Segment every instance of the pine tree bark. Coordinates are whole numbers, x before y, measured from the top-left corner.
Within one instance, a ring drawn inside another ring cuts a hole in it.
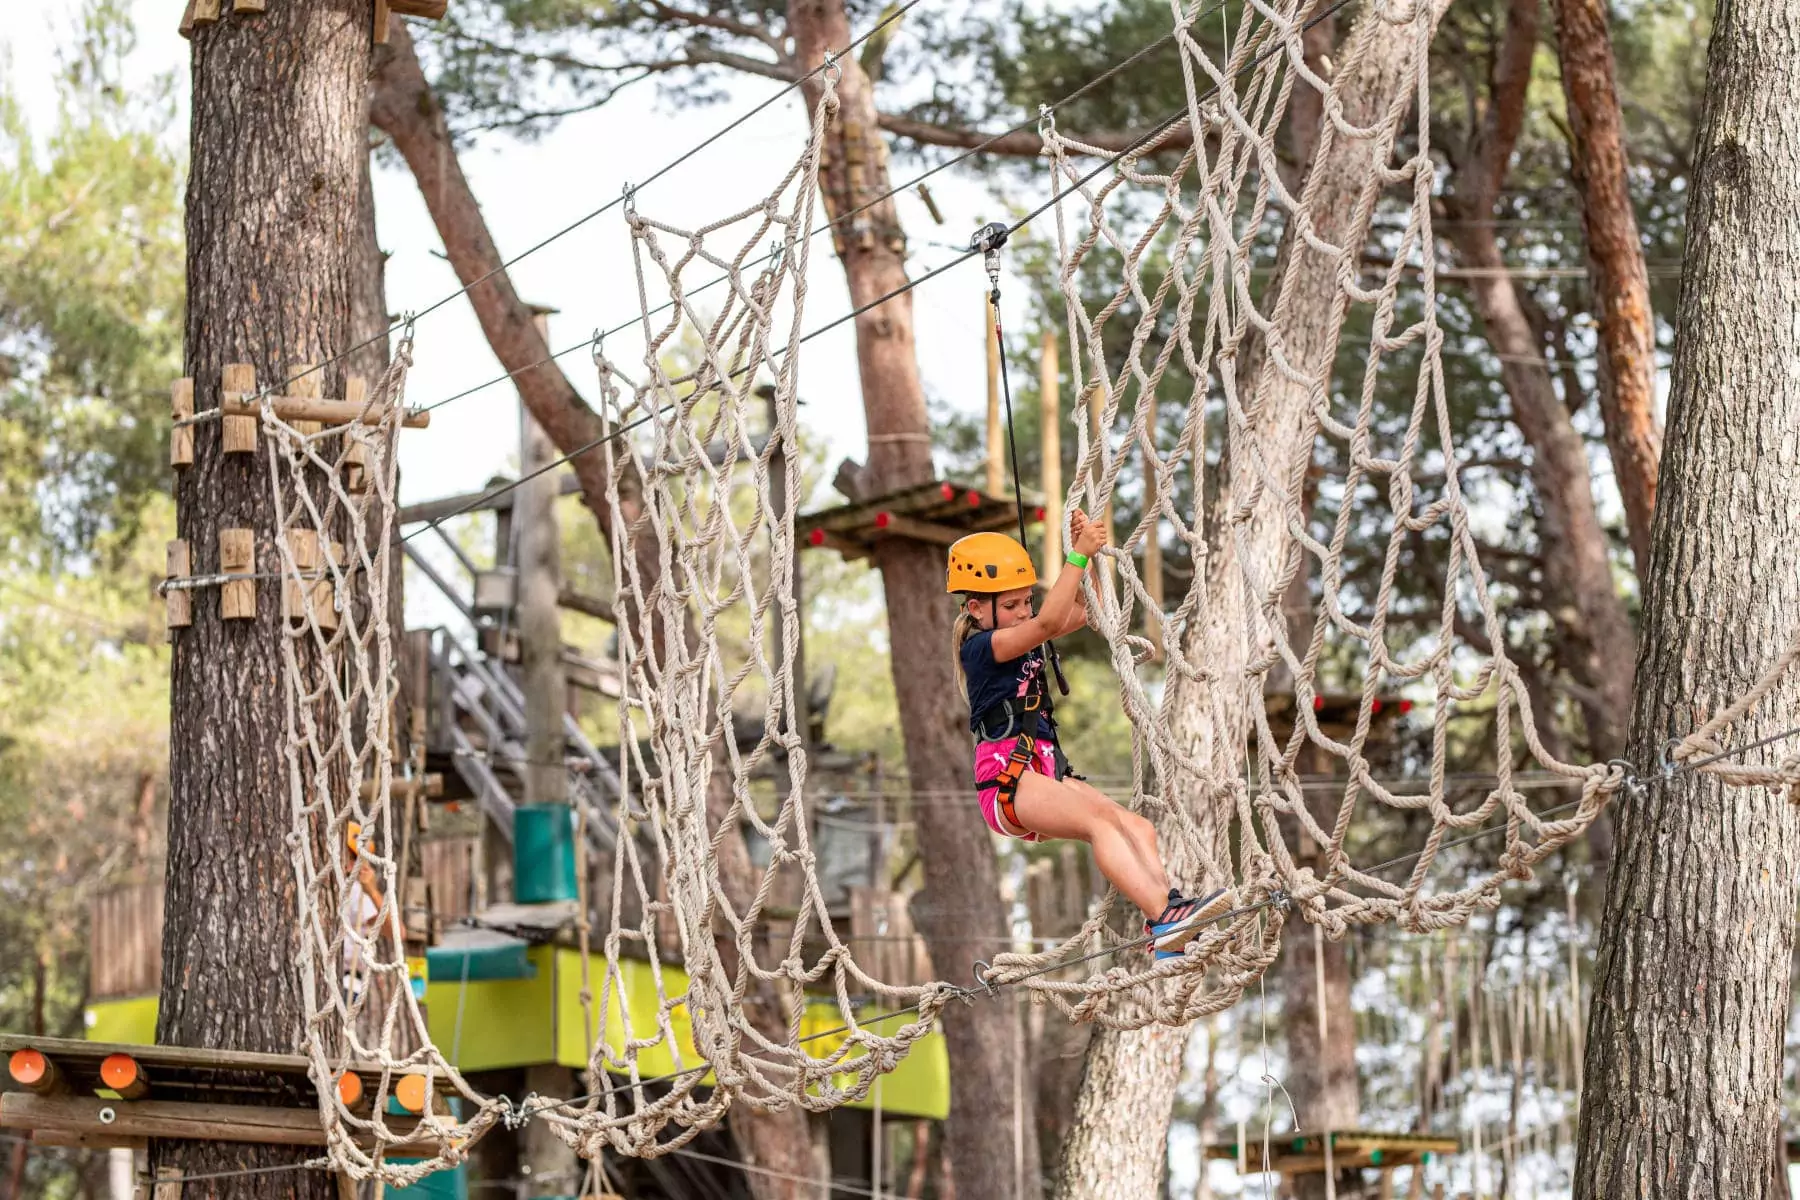
[[[1624,742],[1624,715],[1631,710],[1631,678],[1618,664],[1634,661],[1635,637],[1613,578],[1605,535],[1594,500],[1585,443],[1555,391],[1540,341],[1535,336],[1489,223],[1521,126],[1539,26],[1538,0],[1512,0],[1504,40],[1495,61],[1487,119],[1472,140],[1472,153],[1458,166],[1447,206],[1455,219],[1449,231],[1461,264],[1474,272],[1467,282],[1486,336],[1497,357],[1515,421],[1532,450],[1530,471],[1539,504],[1537,534],[1555,618],[1573,650],[1570,667],[1583,688],[1580,698],[1591,754],[1602,759],[1617,757]]]
[[[349,347],[359,184],[367,154],[363,101],[372,17],[370,0],[317,0],[271,6],[261,15],[232,15],[196,30],[193,38],[185,357],[199,409],[215,407],[225,363],[251,363],[261,384],[279,382],[292,362],[321,362]],[[261,580],[255,620],[221,622],[217,590],[197,593],[192,626],[177,633],[172,653],[170,802],[162,982],[157,1033],[159,1043],[289,1053],[300,1044],[304,1014],[295,954],[296,884],[290,865],[278,583]],[[197,574],[216,570],[219,529],[237,527],[255,530],[258,571],[277,570],[265,445],[254,457],[221,455],[219,422],[195,427],[196,462],[176,480],[179,534],[192,548]],[[299,1163],[311,1150],[161,1141],[152,1147],[153,1164],[194,1173]],[[298,1171],[218,1179],[207,1194],[224,1197],[327,1197],[332,1181],[320,1171]],[[323,380],[329,395],[341,383],[335,369]]]
[[[962,695],[951,670],[952,606],[943,591],[944,559],[941,547],[895,538],[883,541],[876,558],[884,583],[895,684],[911,788],[918,793],[951,794],[968,791],[972,750]],[[1027,1178],[1015,1184],[1010,1007],[999,1003],[947,1008],[942,1020],[953,1070],[947,1149],[959,1195],[1035,1198],[1041,1193],[1034,1117],[1028,1092],[1022,1116]],[[859,316],[854,323],[870,453],[860,479],[866,495],[932,480],[931,435],[917,362],[911,295],[904,293]],[[918,833],[927,889],[914,917],[940,977],[963,977],[971,958],[969,938],[991,937],[996,948],[1003,944],[1005,931],[991,840],[969,791],[970,809],[958,819],[919,821]],[[891,183],[870,81],[853,56],[841,57],[840,113],[828,140],[830,159],[820,183],[829,216],[836,219],[889,190]],[[853,305],[861,307],[906,284],[903,232],[891,197],[856,214],[834,230]],[[789,0],[786,25],[800,70],[811,70],[832,49],[849,45],[852,36],[843,0]],[[804,84],[809,107],[816,103],[821,80]]]
[[[1063,1198],[1138,1197],[1154,1194],[1163,1168],[1169,1115],[1181,1073],[1187,1031],[1152,1025],[1132,1032],[1099,1031],[1090,1049],[1074,1127],[1064,1145],[1056,1194]],[[1217,520],[1206,565],[1208,598],[1184,648],[1190,659],[1211,665],[1218,681],[1240,679],[1245,665],[1265,648],[1251,643],[1256,623],[1245,599],[1244,569],[1273,582],[1284,555],[1294,551],[1274,497],[1266,495],[1240,536]],[[1321,375],[1330,370],[1340,331],[1333,317],[1337,263],[1291,235],[1283,238],[1274,277],[1284,280],[1281,321],[1289,361]],[[1349,38],[1365,49],[1345,53],[1345,71],[1334,81],[1348,122],[1365,127],[1384,120],[1397,96],[1407,96],[1417,39],[1413,28],[1390,23],[1373,7],[1358,16]],[[1254,705],[1261,704],[1260,688],[1178,678],[1171,681],[1172,731],[1180,743],[1194,747],[1214,779],[1240,775]],[[1309,169],[1310,211],[1319,237],[1335,245],[1361,247],[1368,237],[1367,221],[1354,220],[1358,197],[1371,173],[1371,144],[1338,136]],[[1265,458],[1305,470],[1311,461],[1308,388],[1294,385],[1261,360],[1245,363],[1238,377],[1253,382]],[[1172,882],[1203,888],[1226,884],[1229,797],[1211,794],[1200,779],[1178,780],[1172,794],[1195,796],[1195,822],[1205,844],[1199,861],[1165,829],[1162,837]],[[1305,256],[1291,277],[1286,266],[1296,254]],[[1433,19],[1442,12],[1444,0],[1434,0]]]
[[[1800,327],[1800,107],[1800,2],[1733,3],[1718,6],[1709,51],[1671,383],[1666,454],[1655,520],[1629,755],[1653,777],[1661,746],[1742,693],[1770,663],[1800,621],[1800,585],[1790,553],[1800,529],[1800,374],[1794,367],[1794,330]],[[1578,1200],[1651,1195],[1666,1199],[1773,1196],[1783,1099],[1783,1037],[1788,1011],[1800,825],[1791,799],[1768,790],[1724,787],[1708,774],[1684,771],[1623,800],[1596,964],[1574,1193]],[[1749,744],[1789,725],[1800,702],[1800,682],[1791,675],[1721,741]],[[1746,762],[1771,763],[1792,752],[1792,741],[1743,756]]]
[[[1571,170],[1581,197],[1584,233],[1599,336],[1599,396],[1608,447],[1626,515],[1635,564],[1641,578],[1650,567],[1650,533],[1663,436],[1655,411],[1654,326],[1644,254],[1628,185],[1628,163],[1605,0],[1552,0],[1571,144]]]

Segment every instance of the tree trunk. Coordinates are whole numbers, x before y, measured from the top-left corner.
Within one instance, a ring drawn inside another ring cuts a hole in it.
[[[557,600],[561,579],[559,536],[555,508],[560,482],[548,471],[526,481],[515,491],[512,528],[517,548],[518,611],[522,685],[525,703],[526,732],[524,775],[527,804],[566,804],[569,800],[563,719],[567,704],[567,686],[561,659],[562,647],[561,615]],[[555,447],[528,412],[520,412],[521,478],[544,469],[557,457]]]
[[[1800,531],[1800,378],[1792,368],[1794,330],[1800,326],[1800,107],[1800,2],[1719,5],[1710,43],[1670,394],[1667,452],[1655,522],[1629,755],[1649,777],[1667,738],[1680,736],[1752,685],[1800,623],[1800,585],[1789,553]],[[1800,828],[1791,799],[1767,788],[1727,788],[1710,774],[1687,772],[1653,780],[1621,805],[1591,1005],[1574,1195],[1580,1200],[1650,1195],[1662,1198],[1771,1197],[1782,1103],[1783,1037],[1788,1014]],[[1742,746],[1787,726],[1800,702],[1800,681],[1791,674],[1720,742]],[[1769,764],[1792,752],[1792,741],[1745,756]]]
[[[1624,718],[1630,710],[1632,680],[1618,665],[1634,661],[1634,634],[1613,577],[1606,539],[1594,501],[1586,445],[1551,383],[1542,348],[1531,332],[1512,280],[1503,273],[1504,265],[1491,225],[1466,223],[1455,226],[1451,237],[1463,266],[1486,272],[1468,280],[1487,338],[1497,357],[1516,423],[1532,450],[1530,473],[1538,499],[1537,534],[1552,614],[1564,631],[1571,650],[1570,667],[1582,687],[1579,700],[1587,730],[1588,750],[1597,760],[1618,756],[1624,743]]]
[[[1356,1040],[1351,995],[1352,980],[1345,943],[1322,938],[1318,928],[1297,924],[1284,942],[1281,967],[1283,1026],[1288,1052],[1283,1082],[1294,1099],[1298,1127],[1310,1133],[1358,1128],[1360,1113],[1359,1080],[1355,1056]],[[1293,1177],[1295,1200],[1321,1200],[1329,1194],[1324,1173]],[[1340,1175],[1335,1194],[1346,1194],[1346,1182]],[[1327,1017],[1322,1031],[1320,1020],[1321,1007]],[[1322,869],[1322,861],[1314,861],[1315,869]]]
[[[1634,659],[1634,634],[1612,575],[1606,539],[1594,501],[1586,446],[1552,385],[1548,362],[1500,253],[1491,218],[1521,126],[1538,31],[1538,0],[1513,0],[1493,76],[1487,120],[1473,138],[1474,150],[1455,174],[1450,235],[1463,265],[1475,271],[1468,282],[1489,343],[1495,352],[1517,425],[1532,449],[1530,472],[1539,501],[1538,536],[1553,616],[1569,638],[1571,669],[1584,690],[1580,698],[1592,756],[1605,760],[1619,755],[1624,742],[1623,716],[1631,709],[1631,677],[1618,666]]]
[[[1608,447],[1625,510],[1634,560],[1640,577],[1645,577],[1650,563],[1651,520],[1655,504],[1662,435],[1654,410],[1654,327],[1644,255],[1628,185],[1628,168],[1605,0],[1552,0],[1565,100],[1571,134],[1571,169],[1582,200],[1582,218],[1599,334],[1599,396]]]
[[[1162,1169],[1169,1115],[1181,1070],[1186,1031],[1153,1025],[1130,1032],[1100,1031],[1091,1046],[1074,1128],[1064,1146],[1057,1195],[1065,1197],[1139,1197],[1153,1193]],[[1266,493],[1247,527],[1236,535],[1220,523],[1208,546],[1206,615],[1189,629],[1186,652],[1190,660],[1208,664],[1220,680],[1237,680],[1259,647],[1252,644],[1253,615],[1246,604],[1244,570],[1272,581],[1291,546],[1275,496]],[[1279,316],[1289,362],[1322,377],[1330,370],[1341,329],[1333,318],[1338,261],[1313,250],[1290,234],[1284,237],[1273,278],[1282,281]],[[1371,9],[1358,16],[1342,72],[1334,81],[1348,121],[1363,127],[1389,119],[1394,102],[1407,103],[1417,33]],[[1179,743],[1194,747],[1214,779],[1240,774],[1253,706],[1261,703],[1260,689],[1250,682],[1233,688],[1179,676],[1169,683],[1172,732]],[[1368,236],[1367,222],[1354,221],[1358,196],[1371,185],[1371,143],[1335,136],[1308,172],[1307,196],[1317,235],[1332,244],[1361,248]],[[1269,462],[1307,466],[1313,434],[1307,388],[1290,383],[1265,360],[1246,364],[1242,377],[1254,381],[1263,451]],[[1229,882],[1225,840],[1229,798],[1210,794],[1198,779],[1176,779],[1168,794],[1194,797],[1195,817],[1210,862],[1194,862],[1162,822],[1170,876],[1178,884],[1207,888]],[[1441,13],[1443,0],[1434,0],[1432,20]],[[1374,151],[1386,166],[1388,145]],[[1290,275],[1288,263],[1302,256]]]
[[[1006,934],[993,850],[969,785],[972,745],[965,723],[966,707],[951,671],[952,608],[943,591],[943,548],[896,538],[885,540],[876,555],[884,583],[895,684],[911,788],[918,793],[953,794],[968,789],[969,809],[961,819],[921,821],[917,827],[927,887],[915,917],[939,977],[967,978],[971,937],[991,937],[997,950]],[[945,1009],[942,1020],[954,1074],[946,1145],[960,1196],[1036,1199],[1042,1188],[1035,1168],[1014,1181],[1011,1013],[1006,1005],[982,1003]],[[932,479],[931,436],[917,364],[910,294],[903,294],[856,318],[858,362],[869,441],[868,461],[860,476],[865,496]],[[820,173],[828,213],[835,219],[888,190],[887,149],[878,127],[871,86],[855,57],[841,57],[840,116],[828,139],[829,169]],[[853,216],[835,231],[852,303],[859,307],[905,285],[904,238],[891,198]],[[850,44],[851,36],[843,0],[789,0],[788,27],[802,71],[817,66],[826,50]],[[1037,1163],[1036,1127],[1028,1094],[1023,1115],[1024,1162]],[[816,102],[820,80],[805,84],[809,107]]]
[[[372,10],[367,0],[274,5],[260,15],[231,15],[194,31],[187,237],[186,373],[194,377],[197,408],[215,407],[225,363],[252,363],[259,384],[279,382],[290,363],[322,361],[350,346],[358,188],[367,157],[364,94]],[[292,1053],[301,1041],[304,1010],[294,953],[296,897],[287,839],[291,821],[285,761],[279,582],[259,580],[255,620],[222,622],[217,590],[197,592],[192,626],[176,635],[172,654],[169,837],[158,1043]],[[232,527],[254,530],[258,571],[277,570],[265,444],[252,456],[223,457],[219,422],[195,426],[196,461],[176,483],[179,534],[191,546],[197,575],[217,569],[219,530]],[[191,1173],[299,1163],[313,1150],[176,1141],[152,1143],[152,1164]],[[296,1171],[228,1178],[208,1184],[208,1194],[227,1197],[326,1197],[332,1182],[324,1172]],[[330,369],[322,383],[334,395],[342,373]]]

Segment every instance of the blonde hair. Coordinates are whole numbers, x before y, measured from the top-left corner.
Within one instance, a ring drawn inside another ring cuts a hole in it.
[[[967,682],[961,661],[961,648],[981,628],[978,619],[968,610],[967,597],[963,597],[958,615],[953,627],[953,669],[958,686],[967,695]]]

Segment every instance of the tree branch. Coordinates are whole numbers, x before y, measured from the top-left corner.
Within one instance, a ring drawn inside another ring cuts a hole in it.
[[[765,27],[715,13],[702,13],[676,7],[658,0],[647,0],[646,7],[653,16],[663,20],[696,27],[715,29],[735,36],[753,40],[769,48],[780,62],[792,70],[792,59],[788,53],[784,39],[772,33]]]
[[[1043,151],[1042,139],[1034,130],[1013,130],[991,135],[974,129],[938,125],[897,114],[881,113],[878,118],[879,127],[890,133],[922,144],[961,149],[981,148],[984,153],[1020,157],[1035,157]],[[1121,153],[1145,138],[1143,134],[1135,132],[1104,131],[1082,137],[1083,144],[1108,154]],[[1186,150],[1192,143],[1192,129],[1185,120],[1170,129],[1157,144],[1157,152]]]

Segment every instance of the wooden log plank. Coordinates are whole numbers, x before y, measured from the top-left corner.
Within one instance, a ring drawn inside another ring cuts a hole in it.
[[[375,0],[373,34],[373,40],[376,45],[384,45],[389,42],[390,34],[391,12],[388,0]]]
[[[385,419],[386,405],[366,406],[363,402],[296,395],[267,396],[277,417],[298,427],[303,424],[315,423],[313,432],[324,425],[341,425],[359,421],[365,424],[376,424]],[[221,406],[228,415],[225,420],[255,420],[262,402],[251,388],[224,390]],[[428,428],[431,414],[423,410],[405,410],[400,423],[407,428]]]
[[[313,362],[301,361],[290,364],[287,373],[293,397],[312,402],[320,401],[323,397],[322,375]],[[320,432],[324,426],[322,420],[294,419],[289,422],[295,430],[304,436]]]
[[[170,1070],[224,1070],[302,1077],[310,1077],[310,1060],[303,1056],[176,1046],[94,1042],[83,1040],[0,1033],[0,1055],[8,1055],[19,1049],[35,1048],[54,1060],[67,1063],[86,1062],[96,1071],[100,1062],[113,1053],[131,1054],[145,1069],[158,1075]],[[383,1068],[373,1063],[351,1063],[344,1066],[367,1080],[379,1079]],[[432,1069],[439,1077],[448,1078],[440,1067]],[[425,1068],[409,1068],[409,1073],[418,1073]]]
[[[346,490],[353,494],[363,494],[367,488],[367,443],[347,432],[342,466]],[[367,402],[367,381],[359,375],[346,375],[344,402],[361,407]],[[378,0],[377,28],[385,28],[386,18],[382,0]]]
[[[320,565],[318,532],[312,529],[294,528],[288,530],[285,535],[289,552],[298,573],[309,574],[317,571]],[[283,580],[283,618],[291,623],[304,624],[307,620],[307,596],[313,589],[311,582],[289,578]],[[329,589],[326,598],[329,604]]]
[[[218,532],[220,574],[252,574],[255,569],[254,531],[246,528],[226,528]],[[221,617],[225,620],[255,619],[256,613],[256,582],[252,578],[226,581],[221,588]]]
[[[132,1101],[77,1097],[42,1097],[26,1093],[8,1093],[0,1097],[0,1128],[25,1129],[61,1134],[239,1142],[299,1146],[324,1146],[327,1138],[317,1109],[144,1100]],[[438,1153],[437,1139],[421,1137],[396,1143],[388,1148],[394,1156],[423,1156]],[[417,1122],[396,1118],[388,1120],[389,1128],[404,1137],[416,1131]],[[359,1144],[373,1144],[367,1136],[358,1136]]]
[[[192,465],[194,458],[193,425],[177,425],[171,429],[170,460],[171,467],[177,469]],[[194,381],[190,376],[175,380],[171,387],[171,410],[173,419],[178,422],[194,415]]]
[[[411,16],[434,20],[442,19],[447,10],[447,0],[388,0],[388,6],[393,13],[400,15]]]
[[[249,415],[232,414],[228,409],[221,419],[222,431],[222,451],[226,454],[255,454],[258,438],[258,419],[252,408]],[[255,389],[255,372],[251,364],[225,364],[222,371],[221,391],[224,395],[253,393]]]
[[[88,1149],[121,1149],[140,1150],[147,1149],[149,1140],[145,1137],[120,1135],[109,1132],[92,1134],[47,1130],[34,1131],[31,1142],[35,1145]]]

